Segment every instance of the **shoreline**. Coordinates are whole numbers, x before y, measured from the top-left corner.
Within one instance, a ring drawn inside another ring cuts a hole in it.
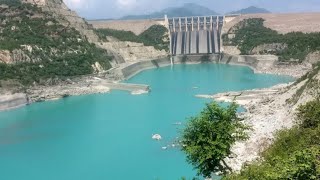
[[[5,108],[1,108],[1,103],[4,107],[6,102],[0,102],[0,112],[22,107],[37,102],[56,100],[71,96],[75,96],[93,94],[110,93],[111,90],[122,90],[130,92],[133,95],[137,95],[147,93],[151,90],[148,85],[135,85],[127,83],[121,83],[121,81],[127,80],[140,73],[146,70],[170,66],[171,62],[170,58],[161,58],[163,59],[158,59],[135,62],[127,63],[119,67],[106,71],[109,73],[102,78],[94,75],[90,75],[87,77],[82,77],[75,81],[78,82],[71,82],[50,86],[38,86],[29,88],[25,93],[27,101],[13,106],[9,106]],[[226,56],[219,61],[219,55],[214,55],[208,56],[208,61],[202,61],[201,59],[205,55],[193,55],[191,56],[174,56],[173,59],[174,65],[183,64],[195,64],[208,63],[225,64],[248,67],[256,73],[280,75],[286,75],[295,78],[302,76],[304,71],[301,69],[301,65],[292,65],[284,71],[278,67],[272,70],[269,69],[262,71],[259,67],[260,60],[254,56]],[[274,68],[274,60],[268,60],[269,67]],[[292,70],[292,66],[300,70],[300,73],[296,73],[296,70]],[[120,77],[116,81],[112,77],[108,81],[109,76]],[[6,95],[10,96],[14,96],[22,93],[14,93]],[[230,60],[230,57],[235,58]],[[245,60],[240,59],[244,57]],[[276,73],[277,71],[281,73]]]

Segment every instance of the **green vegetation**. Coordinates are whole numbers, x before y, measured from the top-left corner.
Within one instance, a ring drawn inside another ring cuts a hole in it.
[[[154,46],[156,49],[161,50],[163,49],[167,51],[169,50],[169,41],[165,40],[168,39],[167,35],[168,31],[164,26],[158,25],[154,25],[139,35],[138,36],[133,33],[134,32],[128,31],[124,31],[109,29],[101,29],[95,30],[101,39],[106,40],[106,36],[111,36],[116,38],[121,41],[128,41],[142,43],[147,46]]]
[[[21,5],[21,1],[19,0],[0,0],[0,4],[4,4],[10,6],[16,6],[16,7]]]
[[[283,130],[278,133],[274,142],[267,150],[262,153],[262,160],[253,163],[243,168],[240,174],[232,174],[224,178],[226,180],[245,180],[249,179],[256,180],[256,179],[263,180],[289,179],[304,180],[313,180],[320,179],[320,122],[319,118],[320,106],[320,100],[318,99],[301,106],[298,108],[297,119],[299,123],[294,128],[287,130]]]
[[[17,80],[26,85],[30,85],[31,83],[50,78],[61,78],[73,76],[84,75],[93,73],[92,63],[99,62],[104,69],[108,69],[111,67],[109,63],[111,57],[107,55],[107,51],[97,48],[94,44],[90,44],[80,33],[73,28],[61,25],[58,20],[54,18],[51,14],[43,12],[40,8],[30,4],[22,4],[17,0],[0,0],[0,4],[7,4],[11,7],[2,11],[0,18],[0,32],[0,50],[6,50],[10,52],[11,60],[16,61],[10,64],[0,63],[0,80]]]
[[[227,33],[223,37],[225,44],[233,45],[238,46],[240,50],[243,55],[250,54],[252,50],[256,47],[260,45],[267,44],[278,43],[288,46],[282,49],[275,50],[275,52],[259,52],[262,53],[272,53],[279,56],[281,61],[287,61],[293,59],[303,61],[309,52],[313,52],[320,49],[320,33],[308,33],[294,32],[286,34],[280,34],[275,31],[265,27],[263,25],[264,20],[259,18],[252,19],[247,19],[242,21],[236,25],[235,38],[229,39]]]
[[[297,116],[298,122],[303,128],[317,128],[320,124],[320,105],[319,98],[318,100],[309,102],[306,105],[302,106],[299,107],[298,110]]]
[[[182,132],[182,143],[183,145],[182,150],[186,153],[188,162],[192,164],[198,171],[198,175],[201,175],[205,177],[211,177],[212,173],[217,172],[226,174],[230,169],[224,160],[227,157],[231,154],[230,148],[237,140],[243,140],[247,138],[245,131],[248,129],[237,116],[237,106],[234,102],[226,108],[221,107],[216,103],[207,104],[206,108],[196,117],[192,117]]]

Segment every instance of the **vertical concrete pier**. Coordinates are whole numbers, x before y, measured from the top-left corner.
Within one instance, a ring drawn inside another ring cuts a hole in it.
[[[221,45],[222,41],[221,40],[221,34],[224,18],[219,16],[206,16],[202,17],[196,16],[198,17],[179,17],[173,18],[168,20],[169,24],[170,34],[170,51],[172,55],[195,54],[205,54],[220,53]]]

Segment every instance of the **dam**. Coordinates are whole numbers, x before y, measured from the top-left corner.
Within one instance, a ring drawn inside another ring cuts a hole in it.
[[[178,55],[201,54],[216,54],[220,53],[222,41],[221,40],[221,34],[223,25],[225,20],[225,16],[204,16],[200,17],[198,16],[196,17],[181,17],[169,18],[165,17],[166,23],[169,29],[170,37],[170,51],[171,55]]]

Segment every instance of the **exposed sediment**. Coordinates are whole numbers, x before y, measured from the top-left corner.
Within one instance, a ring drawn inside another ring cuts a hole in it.
[[[16,108],[30,104],[36,102],[48,101],[53,100],[59,99],[71,96],[75,96],[91,94],[95,94],[108,93],[112,90],[120,90],[127,91],[135,95],[147,93],[150,91],[150,87],[148,85],[138,84],[133,84],[116,82],[96,77],[83,77],[76,80],[69,80],[65,82],[60,82],[54,85],[39,85],[28,88],[25,92],[21,93],[13,93],[7,92],[0,96],[0,111]]]
[[[9,93],[7,94],[0,95],[0,111],[12,109],[20,107],[28,104],[28,100],[26,94],[20,93],[12,93],[14,94]]]
[[[303,76],[304,74],[312,69],[312,64],[308,62],[300,63],[282,63],[278,61],[278,57],[274,55],[231,55],[225,54],[221,60],[220,63],[222,63],[234,65],[242,65],[247,66],[254,70],[255,73],[271,74],[280,75],[285,75],[290,76],[296,78]]]
[[[108,81],[108,80],[95,77],[96,78],[84,78],[79,81],[75,82],[70,82],[68,85],[62,84],[51,86],[39,86],[33,87],[27,90],[27,94],[29,98],[29,103],[58,99],[70,96],[77,96],[81,95],[90,94],[109,93],[112,90],[121,90],[128,91],[132,93],[139,92],[149,92],[151,88],[147,85],[139,84],[133,84],[116,82]]]

